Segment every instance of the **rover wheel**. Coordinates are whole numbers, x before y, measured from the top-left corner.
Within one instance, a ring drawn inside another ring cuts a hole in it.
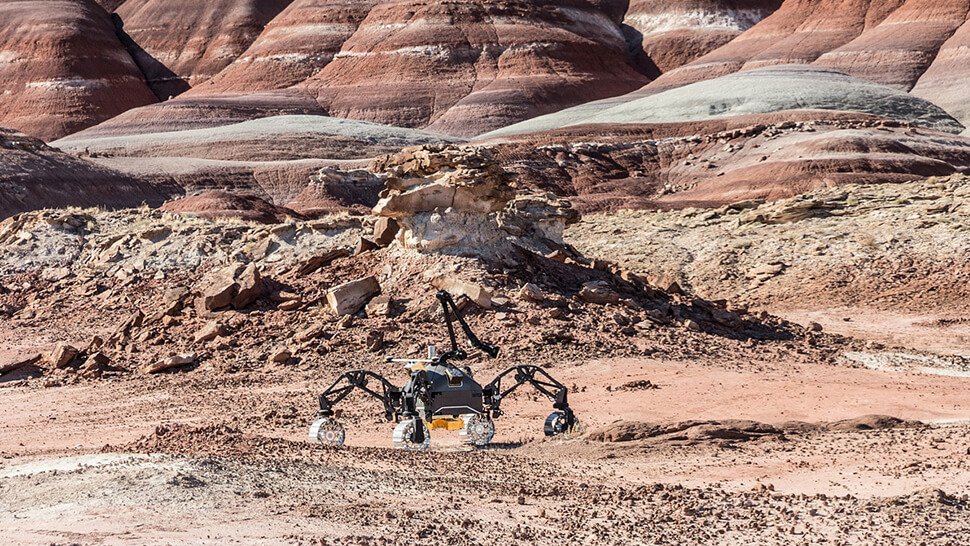
[[[579,435],[583,432],[584,428],[580,420],[574,416],[573,421],[573,426],[569,427],[567,423],[566,414],[560,411],[557,411],[550,414],[547,418],[544,424],[544,434],[547,436],[556,436],[560,435],[573,436]]]
[[[462,442],[469,445],[473,445],[477,447],[484,447],[490,444],[495,434],[495,429],[494,422],[486,415],[475,414],[462,417],[465,423],[463,428],[458,432]]]
[[[421,421],[417,421],[423,430],[424,439],[423,442],[415,442],[413,439],[415,435],[415,419],[409,419],[399,422],[393,433],[393,446],[396,448],[417,451],[424,451],[430,448],[430,432],[425,424]]]
[[[311,441],[327,445],[338,446],[344,445],[345,437],[345,430],[342,424],[333,418],[325,417],[314,421],[309,430],[309,438]]]

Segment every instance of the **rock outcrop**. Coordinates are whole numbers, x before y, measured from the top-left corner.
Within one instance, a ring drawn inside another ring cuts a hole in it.
[[[729,42],[776,10],[781,4],[781,0],[683,0],[676,2],[656,0],[631,0],[623,21],[632,45],[638,45],[644,54],[638,60],[644,72],[654,77],[679,67]]]
[[[579,215],[567,201],[551,195],[518,195],[509,173],[503,169],[490,149],[479,147],[426,147],[408,149],[376,161],[373,169],[386,175],[386,188],[374,210],[375,215],[394,219],[400,227],[395,240],[401,247],[421,252],[490,258],[507,258],[517,245],[543,254],[562,247],[562,234],[567,224],[578,222]]]
[[[155,94],[162,100],[180,94],[191,87],[212,77],[239,57],[253,42],[265,27],[291,0],[207,0],[203,2],[173,2],[165,0],[127,0],[116,8],[115,20],[121,34]]]
[[[167,202],[161,207],[163,211],[212,219],[217,218],[236,218],[259,223],[272,224],[280,223],[291,217],[299,217],[297,213],[283,207],[276,206],[256,196],[236,194],[223,191],[208,191],[200,194],[192,195]]]
[[[39,138],[49,140],[83,129],[133,108],[155,102],[156,98],[146,85],[138,68],[118,38],[109,15],[92,0],[54,0],[41,2],[32,0],[7,0],[0,5],[0,126],[13,128]]]

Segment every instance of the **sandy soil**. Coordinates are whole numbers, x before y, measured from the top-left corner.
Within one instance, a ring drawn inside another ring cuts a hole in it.
[[[493,448],[479,452],[462,450],[453,433],[434,433],[432,453],[414,454],[387,449],[392,425],[380,422],[370,404],[358,398],[347,407],[348,447],[336,450],[308,444],[303,437],[314,412],[314,396],[326,380],[318,371],[277,368],[220,377],[214,371],[46,388],[40,380],[0,389],[6,410],[0,418],[0,523],[8,540],[28,544],[294,543],[298,544],[483,543],[502,542],[620,544],[742,543],[779,544],[833,543],[894,544],[919,536],[933,544],[959,544],[970,527],[966,514],[970,480],[970,397],[966,396],[970,378],[788,361],[754,362],[747,365],[641,359],[596,360],[559,364],[552,369],[565,383],[578,385],[572,401],[590,431],[606,430],[618,420],[668,424],[688,420],[712,420],[714,433],[608,443],[585,438],[547,440],[540,431],[549,403],[527,395],[510,402]],[[926,423],[866,431],[844,426],[733,439],[729,419],[747,419],[779,425],[790,420],[827,423],[871,414],[885,414]],[[624,387],[646,379],[659,388]]]

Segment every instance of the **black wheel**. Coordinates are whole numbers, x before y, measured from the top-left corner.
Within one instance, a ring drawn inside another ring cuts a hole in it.
[[[573,421],[571,427],[565,412],[557,411],[550,414],[547,418],[544,425],[544,434],[550,437],[564,434],[570,436],[581,434],[583,429],[578,417],[573,416]]]

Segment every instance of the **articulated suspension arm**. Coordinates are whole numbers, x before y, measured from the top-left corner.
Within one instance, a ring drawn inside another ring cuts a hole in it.
[[[567,425],[570,429],[576,422],[575,416],[567,401],[568,388],[548,374],[543,368],[532,365],[520,365],[508,369],[501,373],[491,382],[483,388],[484,402],[494,416],[501,415],[500,404],[503,399],[521,386],[528,383],[539,392],[553,401],[553,407],[563,413]],[[503,390],[501,384],[501,380],[514,373],[515,384]]]
[[[402,398],[401,390],[383,377],[373,372],[365,370],[355,370],[343,374],[327,389],[319,397],[319,417],[330,417],[334,415],[333,406],[343,400],[355,389],[359,389],[371,396],[381,401],[384,407],[385,417],[388,421],[394,420],[401,410]],[[380,383],[380,391],[370,388],[367,383],[372,379]]]

